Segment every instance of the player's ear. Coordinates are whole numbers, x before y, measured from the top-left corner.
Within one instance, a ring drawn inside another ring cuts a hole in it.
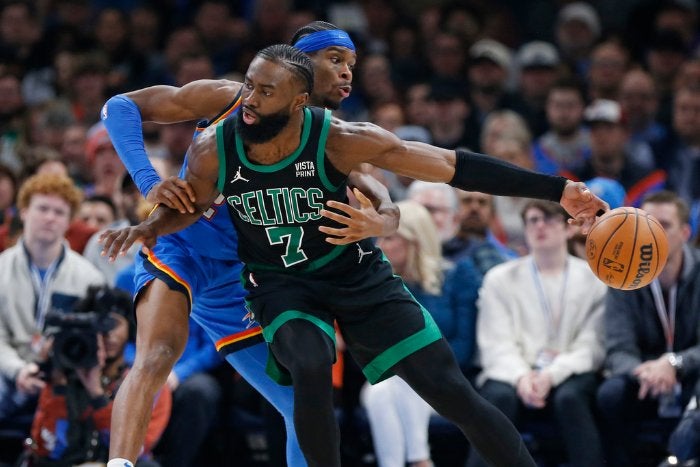
[[[296,96],[293,102],[293,106],[294,110],[299,110],[308,105],[309,97],[309,93],[305,92],[301,93]]]

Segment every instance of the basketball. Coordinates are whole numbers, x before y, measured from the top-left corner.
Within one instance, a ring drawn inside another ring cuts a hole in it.
[[[668,242],[664,229],[656,219],[641,209],[629,207],[620,207],[609,211],[599,218],[588,233],[586,240],[586,254],[589,265],[596,276],[610,287],[623,290],[634,290],[648,285],[661,273],[668,256]]]

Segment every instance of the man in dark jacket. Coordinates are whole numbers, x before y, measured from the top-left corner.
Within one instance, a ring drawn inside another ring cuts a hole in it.
[[[610,375],[599,388],[597,398],[607,435],[610,465],[631,467],[636,429],[642,420],[667,419],[672,427],[693,394],[700,368],[700,341],[697,328],[700,323],[700,251],[689,247],[690,231],[688,206],[675,194],[667,190],[648,195],[641,208],[657,218],[666,231],[669,247],[668,261],[658,278],[648,286],[632,291],[608,290],[604,315],[606,354],[605,366]]]

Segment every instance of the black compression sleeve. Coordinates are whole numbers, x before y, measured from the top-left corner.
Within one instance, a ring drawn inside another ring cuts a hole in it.
[[[499,159],[459,149],[456,152],[455,173],[453,179],[449,182],[452,186],[469,191],[475,191],[503,196],[515,196],[548,200],[559,202],[561,198],[567,179],[563,177],[547,175],[524,169]]]

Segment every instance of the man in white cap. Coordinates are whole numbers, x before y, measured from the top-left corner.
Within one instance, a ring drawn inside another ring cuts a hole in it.
[[[469,60],[467,76],[469,82],[470,100],[473,106],[472,115],[480,125],[488,114],[494,110],[504,108],[512,108],[514,104],[514,97],[507,92],[507,87],[512,65],[512,55],[510,50],[500,42],[490,39],[482,39],[473,44],[469,51]]]
[[[540,41],[532,41],[523,45],[519,50],[516,56],[516,63],[519,71],[518,90],[518,96],[521,101],[517,109],[528,121],[530,129],[535,137],[542,135],[548,128],[545,110],[545,106],[548,94],[559,77],[560,58],[555,46],[548,42]]]
[[[595,9],[587,2],[574,2],[563,7],[559,12],[556,25],[556,41],[565,61],[569,63],[575,73],[582,77],[586,75],[588,64],[589,55],[593,46],[600,37],[601,33],[601,25],[599,16]]]
[[[582,168],[573,172],[579,180],[588,180],[598,177],[604,177],[618,181],[628,193],[624,205],[631,206],[638,206],[645,194],[663,188],[666,178],[665,172],[661,170],[650,171],[638,162],[629,152],[627,145],[629,134],[625,125],[625,117],[622,112],[620,105],[615,101],[603,99],[597,99],[584,111],[584,118],[590,129],[591,147],[591,155]]]

